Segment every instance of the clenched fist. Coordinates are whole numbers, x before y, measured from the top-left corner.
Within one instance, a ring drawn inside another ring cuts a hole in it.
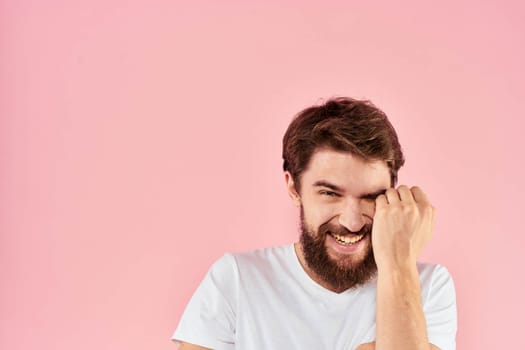
[[[415,265],[417,257],[432,236],[434,223],[435,211],[424,192],[417,186],[410,188],[401,184],[397,189],[389,188],[384,195],[377,196],[372,232],[372,244],[375,258],[378,269],[385,268],[390,268],[398,266]]]

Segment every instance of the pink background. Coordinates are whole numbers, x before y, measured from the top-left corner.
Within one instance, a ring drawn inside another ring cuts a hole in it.
[[[422,186],[438,210],[436,234],[421,260],[444,263],[454,276],[458,296],[459,318],[458,349],[525,349],[525,342],[521,326],[525,309],[523,279],[523,211],[525,79],[525,33],[524,8],[519,1],[369,2],[276,1],[263,3],[236,1],[54,1],[4,0],[0,2],[0,297],[0,349],[175,349],[169,339],[188,299],[211,263],[223,253],[291,242],[297,238],[297,212],[286,195],[281,167],[281,138],[294,113],[329,96],[342,95],[370,99],[387,112],[397,129],[408,161],[400,174],[400,183]]]

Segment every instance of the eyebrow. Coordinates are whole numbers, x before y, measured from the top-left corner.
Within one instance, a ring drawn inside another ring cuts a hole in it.
[[[320,181],[316,181],[313,185],[315,187],[325,187],[330,189],[334,191],[341,192],[345,192],[342,188],[336,185],[330,183],[324,180],[318,180]]]
[[[383,190],[374,191],[376,192],[366,194],[361,196],[361,198],[370,199],[375,199],[379,196],[386,193],[386,189],[381,189]]]
[[[318,180],[320,181],[316,181],[313,185],[315,187],[325,187],[337,192],[344,193],[344,189],[338,186],[328,182],[324,180]],[[361,195],[360,198],[370,199],[374,199],[380,195],[381,195],[386,193],[386,189],[382,189],[374,192]]]

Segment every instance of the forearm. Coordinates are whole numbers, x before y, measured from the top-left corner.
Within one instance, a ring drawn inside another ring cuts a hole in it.
[[[376,350],[427,350],[431,348],[428,341],[425,318],[422,307],[419,277],[416,265],[407,263],[401,266],[378,267],[376,329]]]

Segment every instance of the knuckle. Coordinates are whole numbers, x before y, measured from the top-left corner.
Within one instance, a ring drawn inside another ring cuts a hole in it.
[[[402,207],[395,205],[391,207],[390,214],[394,216],[396,216],[401,215],[404,211],[404,209]]]
[[[414,203],[403,204],[402,208],[405,213],[412,213],[416,211],[417,207]]]

